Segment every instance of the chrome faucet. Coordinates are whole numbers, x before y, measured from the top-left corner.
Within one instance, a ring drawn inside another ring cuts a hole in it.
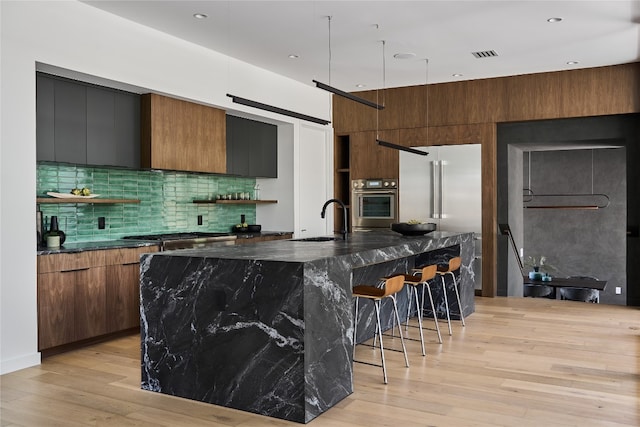
[[[347,221],[348,219],[347,213],[347,209],[345,205],[341,200],[337,199],[333,198],[335,199],[330,199],[324,203],[321,213],[321,218],[325,218],[326,209],[329,204],[331,203],[335,203],[340,204],[343,210],[344,220],[343,225],[344,223],[344,227],[341,231],[342,237],[343,235],[343,240],[347,240],[347,229],[348,225]]]

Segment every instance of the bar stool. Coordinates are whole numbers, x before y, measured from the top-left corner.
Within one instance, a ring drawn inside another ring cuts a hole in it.
[[[400,322],[395,295],[404,287],[404,275],[397,275],[392,277],[383,279],[385,284],[382,288],[368,285],[360,285],[353,287],[352,294],[355,298],[355,320],[357,323],[358,315],[358,303],[360,298],[367,299],[373,301],[376,315],[376,333],[380,340],[381,365],[358,361],[355,360],[355,352],[357,324],[354,325],[353,341],[354,353],[354,362],[363,363],[375,366],[381,366],[383,371],[384,383],[387,384],[387,375],[382,336],[382,331],[380,319],[380,308],[382,299],[386,298],[390,298],[393,303],[395,318],[400,326]],[[409,367],[409,362],[403,336],[399,326],[401,340],[406,366]]]
[[[465,326],[465,322],[459,293],[455,276],[455,272],[459,270],[461,265],[461,257],[454,257],[449,260],[448,265],[438,265],[437,274],[441,277],[446,313],[449,331],[449,335],[452,335],[452,331],[449,306],[447,296],[445,279],[446,275],[451,274],[453,281],[453,286],[458,304],[462,325]]]
[[[435,278],[437,271],[437,265],[429,265],[422,268],[413,270],[414,275],[404,275],[404,283],[411,286],[407,287],[408,291],[408,303],[406,325],[408,330],[412,302],[415,301],[415,306],[418,316],[418,326],[420,333],[420,338],[422,350],[422,356],[426,355],[423,332],[422,328],[425,291],[425,287],[427,290],[432,312],[434,313],[434,321],[438,337],[438,342],[442,343],[441,333],[437,319],[436,313],[429,281]],[[422,292],[421,299],[418,298],[418,292],[417,288],[422,284]]]

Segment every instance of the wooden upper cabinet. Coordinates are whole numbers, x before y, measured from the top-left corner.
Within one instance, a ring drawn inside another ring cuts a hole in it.
[[[154,94],[142,95],[141,110],[141,153],[142,167],[173,170],[216,173],[226,173],[226,124],[225,111],[211,107]]]
[[[398,166],[399,158],[398,150],[376,145],[376,131],[369,131],[367,132],[355,132],[350,135],[350,167],[351,179],[384,178],[398,178],[399,174]],[[396,129],[391,131],[379,131],[379,139],[399,145],[405,145],[398,142],[399,133]]]

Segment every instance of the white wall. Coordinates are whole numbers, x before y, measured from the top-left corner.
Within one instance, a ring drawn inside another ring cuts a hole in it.
[[[263,225],[265,231],[295,231],[294,216],[294,154],[297,127],[289,124],[278,124],[278,179],[257,179],[256,181],[260,186],[260,199],[278,199],[278,204],[270,204],[256,205],[256,223]],[[285,194],[292,196],[288,198],[280,197]]]
[[[333,159],[332,133],[306,125],[301,125],[299,143],[296,153],[297,160],[296,164],[300,171],[297,188],[294,194],[299,202],[295,204],[297,209],[296,224],[297,237],[304,237],[328,235],[333,234],[334,224],[334,205],[327,207],[325,219],[321,217],[322,206],[328,199],[327,194],[333,194],[333,162],[329,159]]]
[[[135,24],[76,1],[50,2],[24,2],[0,1],[1,44],[1,65],[0,224],[0,372],[5,373],[39,363],[40,357],[37,348],[35,218],[36,159],[35,154],[35,72],[37,63],[49,65],[211,105],[254,113],[293,124],[294,145],[299,133],[299,121],[233,104],[225,94],[229,93],[329,120],[329,95],[322,91]],[[292,198],[291,194],[277,194],[279,199]]]

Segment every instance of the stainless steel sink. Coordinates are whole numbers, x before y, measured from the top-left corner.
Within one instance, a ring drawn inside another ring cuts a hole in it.
[[[320,237],[312,237],[299,239],[295,239],[292,241],[311,242],[322,242],[331,241],[342,240],[342,239],[334,237],[322,236],[318,236]]]

